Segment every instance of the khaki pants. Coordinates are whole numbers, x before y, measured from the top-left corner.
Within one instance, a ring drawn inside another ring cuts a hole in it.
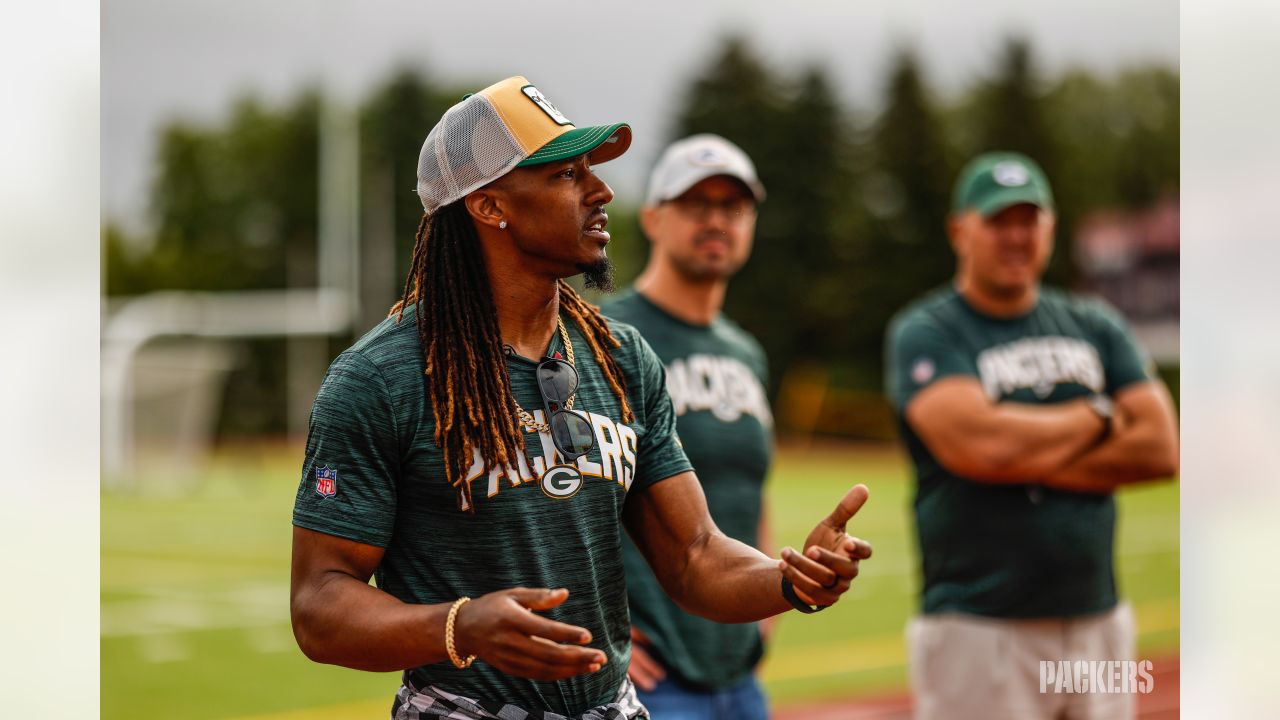
[[[1066,619],[1008,620],[956,613],[919,616],[909,622],[906,633],[910,664],[910,677],[916,720],[1129,720],[1135,716],[1135,699],[1133,693],[1069,693],[1041,692],[1040,661],[1133,660],[1135,622],[1130,606],[1124,602],[1111,610],[1097,615]]]

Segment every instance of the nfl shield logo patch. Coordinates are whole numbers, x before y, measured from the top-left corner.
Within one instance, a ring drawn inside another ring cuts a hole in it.
[[[336,495],[337,485],[337,471],[329,468],[327,465],[316,470],[316,490],[319,495],[326,497],[332,497]]]

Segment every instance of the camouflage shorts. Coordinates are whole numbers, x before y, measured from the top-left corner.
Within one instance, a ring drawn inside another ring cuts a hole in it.
[[[500,701],[476,700],[456,695],[431,685],[421,688],[415,686],[406,673],[392,707],[392,720],[430,720],[434,719],[455,720],[649,720],[649,715],[638,699],[633,684],[625,678],[614,700],[570,717],[547,711],[526,709]]]

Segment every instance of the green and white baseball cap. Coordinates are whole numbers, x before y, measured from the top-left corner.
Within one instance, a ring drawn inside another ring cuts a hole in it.
[[[1054,211],[1054,202],[1049,182],[1040,166],[1027,156],[1012,152],[991,152],[979,156],[970,161],[960,173],[953,192],[953,212],[958,213],[973,209],[986,218],[1014,205],[1028,203],[1049,211]]]
[[[588,154],[591,163],[599,164],[623,155],[631,143],[631,129],[627,122],[577,128],[533,85],[523,76],[513,76],[467,96],[448,110],[428,134],[420,152],[416,188],[426,213],[430,213],[505,175],[517,166],[531,166]]]
[[[698,134],[673,142],[663,153],[651,174],[645,205],[652,206],[678,197],[702,180],[721,175],[737,179],[749,189],[758,203],[765,199],[765,190],[757,176],[755,166],[747,155],[736,145],[723,137],[712,134]]]

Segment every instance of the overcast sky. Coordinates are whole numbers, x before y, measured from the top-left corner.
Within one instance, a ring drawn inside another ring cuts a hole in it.
[[[1004,38],[1017,32],[1031,38],[1042,69],[1050,74],[1077,65],[1104,72],[1143,61],[1178,64],[1179,34],[1177,0],[1074,0],[1070,2],[1029,2],[1025,0],[937,0],[765,2],[742,0],[560,3],[519,1],[456,3],[397,0],[222,0],[196,3],[185,0],[104,0],[102,7],[102,214],[139,228],[151,173],[156,129],[173,117],[217,123],[237,96],[247,93],[284,100],[312,82],[350,99],[361,98],[397,65],[412,64],[439,81],[480,87],[515,73],[530,77],[576,124],[631,121],[636,136],[631,151],[602,172],[624,199],[637,200],[647,171],[667,133],[672,104],[728,31],[746,35],[773,66],[790,71],[814,62],[827,65],[847,106],[874,108],[886,63],[897,46],[908,43],[919,49],[934,87],[944,93],[957,90],[991,69]]]

